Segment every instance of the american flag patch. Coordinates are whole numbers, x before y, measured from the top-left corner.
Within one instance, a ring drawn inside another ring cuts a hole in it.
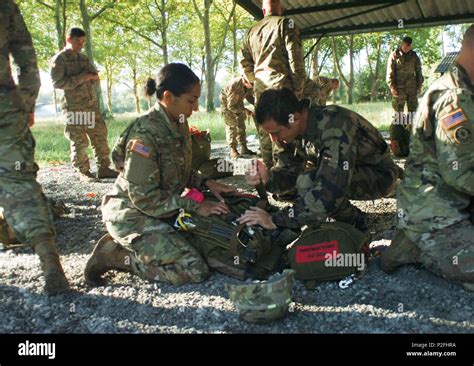
[[[466,121],[467,121],[467,117],[464,115],[463,110],[460,108],[444,117],[442,120],[443,125],[445,129],[450,129]]]
[[[131,151],[132,151],[140,155],[146,157],[144,158],[149,158],[152,150],[151,148],[145,145],[144,145],[137,140],[134,140],[131,147]]]

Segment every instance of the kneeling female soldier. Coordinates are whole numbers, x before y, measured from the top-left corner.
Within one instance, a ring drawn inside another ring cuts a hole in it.
[[[112,152],[112,158],[116,169],[121,172],[112,189],[103,199],[102,206],[103,219],[109,234],[100,239],[85,268],[85,277],[88,284],[97,285],[102,283],[101,275],[112,269],[131,272],[149,280],[156,280],[178,285],[201,282],[208,277],[209,272],[206,262],[186,238],[172,226],[180,210],[205,216],[225,213],[229,210],[225,204],[205,201],[199,203],[181,196],[184,188],[207,188],[217,196],[221,193],[234,191],[234,189],[199,176],[191,170],[191,142],[187,120],[193,112],[198,110],[198,100],[201,90],[199,78],[184,64],[171,63],[159,71],[157,83],[152,78],[147,81],[146,91],[148,95],[156,94],[158,99],[156,104],[147,114],[136,119],[121,135]]]

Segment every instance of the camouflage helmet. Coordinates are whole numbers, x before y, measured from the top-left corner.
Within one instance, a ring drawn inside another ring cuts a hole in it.
[[[267,323],[281,318],[285,316],[288,310],[291,299],[295,270],[287,269],[273,278],[271,278],[267,281],[255,281],[249,284],[237,285],[226,284],[226,288],[232,301],[236,307],[241,318],[246,321],[253,323]]]

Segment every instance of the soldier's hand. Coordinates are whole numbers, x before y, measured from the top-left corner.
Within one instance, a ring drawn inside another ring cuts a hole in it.
[[[251,163],[247,167],[245,172],[245,176],[247,183],[253,186],[257,186],[260,183],[266,184],[269,179],[269,173],[267,168],[262,161],[257,159],[253,159]]]
[[[205,184],[208,188],[216,197],[219,201],[223,203],[224,201],[223,196],[222,198],[221,193],[238,193],[238,191],[233,187],[228,186],[224,184],[219,183],[213,180],[208,180]]]
[[[219,215],[228,213],[230,212],[228,206],[223,203],[219,203],[208,201],[203,201],[200,205],[199,209],[197,211],[198,214],[205,217],[209,216],[213,214]]]
[[[396,86],[391,86],[393,87],[390,87],[391,94],[394,96],[398,96],[398,90]]]
[[[255,225],[259,225],[268,230],[273,230],[278,227],[272,222],[272,217],[269,213],[262,209],[257,207],[251,207],[238,219],[239,223],[243,224],[247,224],[247,226]]]
[[[33,126],[35,123],[35,118],[34,113],[28,113],[27,116],[27,123],[29,128],[33,127]]]
[[[96,81],[100,80],[98,74],[92,73],[86,73],[84,76],[84,80],[87,81]]]

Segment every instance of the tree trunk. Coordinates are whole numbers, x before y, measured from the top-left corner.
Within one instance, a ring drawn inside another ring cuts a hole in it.
[[[315,47],[312,54],[311,73],[311,77],[312,79],[316,79],[319,75],[319,58],[318,60],[319,52],[319,44],[315,46]]]
[[[354,41],[354,37],[351,33],[349,43],[350,70],[350,73],[348,89],[348,103],[349,105],[353,104],[353,97],[354,77],[354,44],[353,39]]]
[[[113,72],[112,67],[113,69],[113,64],[109,63],[106,63],[105,66],[106,75],[107,87],[107,106],[108,112],[111,116],[112,114],[112,100],[113,80]]]
[[[232,72],[234,76],[237,73],[238,67],[238,57],[237,36],[237,17],[235,13],[232,18],[232,30],[233,50],[233,57]]]
[[[167,65],[169,62],[167,36],[168,20],[166,14],[166,0],[161,0],[161,29],[162,43],[163,59],[164,65]]]
[[[138,89],[137,70],[135,66],[134,68],[132,68],[133,88],[135,104],[135,109],[137,114],[141,113],[140,103],[140,99],[138,91],[139,87]]]
[[[210,7],[212,3],[212,0],[205,0],[205,8],[203,14],[203,22],[205,41],[205,47],[206,69],[205,73],[207,90],[206,101],[206,108],[207,112],[215,111],[214,102],[214,88],[215,84],[213,72],[214,68],[214,61],[212,56],[211,39],[209,19]]]
[[[57,37],[57,44],[59,50],[65,47],[65,35],[66,19],[64,15],[66,10],[66,3],[63,4],[63,0],[55,0],[54,14],[55,22]]]
[[[82,24],[84,32],[86,33],[85,52],[91,63],[95,65],[94,61],[92,43],[93,45],[93,40],[90,23],[91,23],[91,19],[87,9],[86,0],[80,0],[80,8],[82,20]],[[106,116],[104,102],[102,97],[102,93],[101,89],[100,82],[96,82],[95,85],[97,99],[100,112]]]

